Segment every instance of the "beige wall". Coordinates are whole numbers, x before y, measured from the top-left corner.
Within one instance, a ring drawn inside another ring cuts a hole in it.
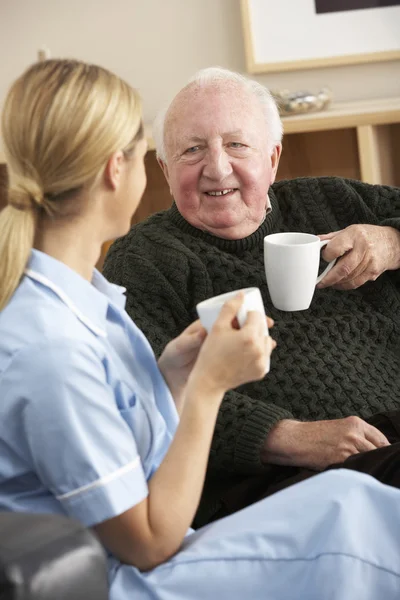
[[[198,68],[217,65],[245,72],[244,49],[241,26],[239,0],[0,0],[0,105],[11,82],[25,67],[36,59],[37,48],[44,45],[50,48],[53,57],[75,57],[99,63],[115,71],[139,88],[144,100],[145,120],[151,120],[157,111],[185,82]],[[337,101],[345,101],[353,99],[400,96],[400,61],[304,71],[261,76],[256,79],[272,88],[307,89],[314,91],[326,83],[332,88]]]

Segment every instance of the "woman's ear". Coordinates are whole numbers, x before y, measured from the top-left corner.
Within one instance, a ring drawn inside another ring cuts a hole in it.
[[[109,188],[114,190],[117,189],[121,180],[125,159],[124,155],[122,151],[118,151],[113,153],[107,162],[104,172],[104,179],[106,184]]]

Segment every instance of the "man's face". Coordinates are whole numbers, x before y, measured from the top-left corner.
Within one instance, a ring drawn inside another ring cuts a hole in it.
[[[267,127],[264,114],[258,99],[237,84],[228,81],[203,87],[191,85],[178,94],[167,115],[165,126],[166,163],[161,164],[178,208],[186,220],[194,226],[226,239],[240,239],[249,235],[257,229],[264,217],[269,186],[274,182],[280,154],[280,145],[268,152]]]

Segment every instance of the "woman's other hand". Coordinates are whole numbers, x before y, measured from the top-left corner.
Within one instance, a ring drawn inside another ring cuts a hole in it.
[[[189,326],[177,337],[170,341],[165,348],[158,361],[159,368],[174,398],[179,414],[182,408],[183,393],[189,376],[195,363],[201,347],[206,337],[207,333],[198,319]]]

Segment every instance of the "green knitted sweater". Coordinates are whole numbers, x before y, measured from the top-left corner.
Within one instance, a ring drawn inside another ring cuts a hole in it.
[[[400,271],[387,271],[376,280],[353,291],[340,291],[329,288],[316,291],[309,311],[281,312],[272,306],[266,283],[263,262],[263,238],[272,232],[299,231],[320,234],[341,229],[355,223],[390,225],[400,230],[400,188],[373,186],[354,181],[328,177],[323,178],[304,178],[278,182],[269,191],[272,210],[258,230],[248,237],[235,241],[222,239],[192,227],[180,214],[175,205],[137,225],[125,236],[114,243],[106,259],[104,273],[109,280],[127,288],[127,311],[148,338],[156,354],[160,354],[166,343],[197,318],[195,305],[206,298],[242,287],[256,286],[261,289],[267,313],[275,320],[273,335],[278,344],[271,361],[271,371],[263,381],[249,384],[227,394],[219,412],[209,462],[208,481],[200,508],[200,523],[207,521],[218,508],[218,499],[230,477],[240,478],[244,474],[260,472],[264,468],[260,461],[260,449],[271,427],[280,419],[289,418],[304,420],[332,419],[354,414],[365,418],[375,412],[400,408]]]

